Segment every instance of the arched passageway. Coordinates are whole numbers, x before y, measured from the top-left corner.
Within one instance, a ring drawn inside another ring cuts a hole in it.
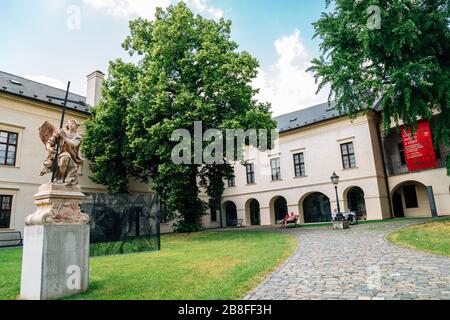
[[[416,181],[407,181],[398,185],[393,189],[392,196],[392,201],[395,218],[408,217],[431,217],[432,215],[430,200],[430,195],[425,185]],[[432,195],[433,199],[434,202],[434,195]]]
[[[303,204],[303,211],[305,223],[312,223],[331,222],[331,209],[330,202],[329,198],[325,195],[319,192],[316,192],[309,195],[304,199]]]
[[[253,227],[254,226],[261,225],[261,221],[260,206],[259,202],[256,199],[252,199],[247,202],[246,209],[247,219]]]
[[[362,220],[366,220],[367,218],[367,213],[366,208],[364,191],[359,187],[352,187],[346,192],[347,196],[346,198],[347,202],[348,209],[350,212],[354,212],[358,215],[358,219]]]
[[[224,204],[226,217],[226,223],[227,227],[236,227],[238,223],[237,207],[236,206],[234,202],[230,201],[229,201]]]
[[[282,198],[281,196],[276,198],[276,199],[272,201],[273,205],[272,209],[274,214],[275,224],[279,224],[281,220],[283,220],[288,212],[287,200],[283,197]]]

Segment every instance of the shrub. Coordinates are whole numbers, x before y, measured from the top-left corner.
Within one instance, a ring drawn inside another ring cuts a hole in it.
[[[194,223],[188,223],[182,220],[177,221],[179,222],[174,223],[174,231],[177,233],[193,233],[198,232],[203,230],[203,228],[200,224]]]

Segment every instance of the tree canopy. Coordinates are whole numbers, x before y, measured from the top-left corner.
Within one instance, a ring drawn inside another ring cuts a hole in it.
[[[199,195],[202,190],[212,199],[212,203],[219,204],[224,188],[224,179],[233,176],[232,168],[228,163],[203,165],[197,164],[185,164],[177,165],[172,162],[171,153],[177,143],[170,140],[174,130],[185,129],[194,134],[194,121],[203,121],[203,129],[215,128],[220,130],[257,128],[270,130],[276,127],[269,111],[270,105],[258,103],[254,98],[257,92],[250,84],[257,74],[258,61],[246,52],[238,52],[238,45],[230,39],[231,22],[225,20],[213,21],[195,14],[181,2],[166,9],[157,9],[154,21],[139,19],[130,22],[130,34],[123,43],[123,47],[137,62],[127,63],[119,59],[110,63],[109,75],[104,84],[103,101],[93,109],[92,119],[86,122],[84,153],[92,163],[93,181],[107,185],[110,192],[127,192],[128,177],[133,177],[152,184],[152,189],[158,193],[170,210],[179,212],[187,224],[197,224],[208,206]]]
[[[316,36],[322,38],[320,58],[314,59],[310,70],[314,71],[319,85],[319,91],[328,83],[331,87],[330,97],[337,99],[337,108],[353,116],[362,110],[370,108],[379,100],[384,116],[384,123],[387,130],[393,121],[398,125],[402,122],[408,127],[414,128],[420,119],[431,120],[434,111],[440,113],[434,124],[434,136],[436,144],[440,141],[448,145],[450,140],[450,29],[450,12],[448,0],[335,0],[333,10],[329,13],[323,13],[321,18],[314,24]],[[450,176],[450,155],[447,159],[447,168]],[[331,0],[327,0],[327,5],[331,5]]]

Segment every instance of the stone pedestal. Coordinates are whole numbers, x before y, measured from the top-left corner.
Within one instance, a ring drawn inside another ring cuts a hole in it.
[[[24,235],[24,245],[22,267],[21,289],[20,298],[26,300],[46,300],[62,298],[88,290],[89,274],[89,217],[80,211],[80,203],[85,197],[78,186],[72,187],[55,184],[41,185],[39,193],[34,196],[35,203],[38,208],[35,213],[27,217],[25,221],[26,225]]]
[[[48,226],[26,226],[24,234],[24,247],[23,254],[20,298],[26,300],[47,300],[56,299],[69,296],[88,290],[89,274],[89,225],[50,225]]]
[[[333,230],[342,230],[349,229],[350,227],[350,225],[348,221],[333,221]]]

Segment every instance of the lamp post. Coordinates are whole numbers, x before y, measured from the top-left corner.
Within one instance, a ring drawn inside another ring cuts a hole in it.
[[[338,213],[341,213],[340,205],[339,201],[338,192],[338,186],[340,177],[335,174],[337,173],[333,172],[333,174],[330,179],[335,187],[336,197],[337,203],[337,207]]]

